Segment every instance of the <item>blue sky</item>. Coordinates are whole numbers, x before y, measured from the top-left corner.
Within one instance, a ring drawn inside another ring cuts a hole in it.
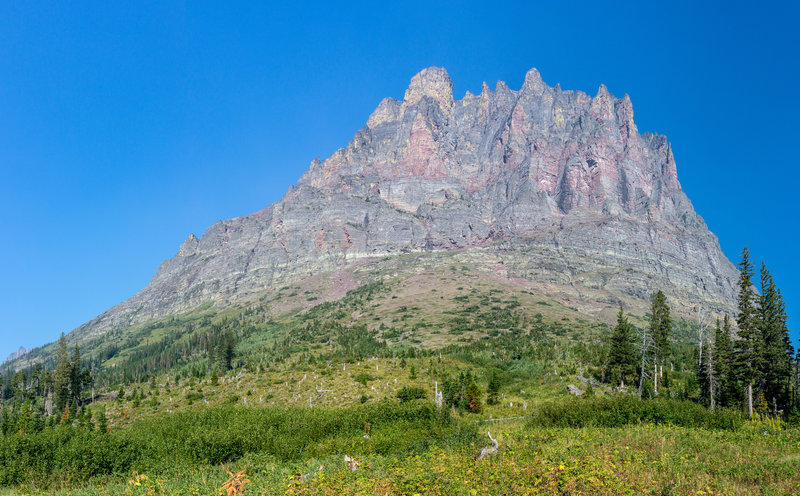
[[[21,345],[30,347],[49,342],[140,290],[189,233],[202,234],[212,222],[257,211],[280,198],[316,157],[325,157],[348,142],[384,96],[401,98],[410,78],[424,66],[443,66],[450,72],[456,97],[502,79],[517,90],[528,68],[537,67],[548,84],[595,93],[602,82],[616,95],[631,94],[638,129],[666,134],[672,143],[681,184],[734,263],[746,243],[757,263],[765,259],[788,303],[792,329],[800,325],[800,273],[794,256],[798,240],[793,193],[800,181],[796,144],[799,127],[798,8],[792,3],[611,2],[393,2],[237,6],[224,3],[122,2],[0,2],[0,281],[0,359]]]

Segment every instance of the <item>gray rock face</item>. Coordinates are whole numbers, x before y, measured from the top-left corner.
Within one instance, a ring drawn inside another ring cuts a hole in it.
[[[514,275],[571,284],[579,291],[595,287],[626,297],[645,299],[658,287],[687,304],[699,302],[716,312],[732,309],[736,271],[720,250],[719,244],[680,187],[671,146],[663,136],[637,132],[630,97],[616,98],[602,85],[595,96],[545,85],[535,68],[528,72],[521,90],[513,91],[500,81],[492,92],[484,82],[480,95],[467,94],[460,100],[453,100],[452,84],[444,68],[428,68],[413,77],[403,100],[384,99],[347,146],[321,162],[317,159],[282,199],[260,212],[213,224],[200,239],[191,234],[174,257],[164,262],[145,289],[80,328],[93,333],[192,308],[207,301],[230,303],[318,272],[342,267],[355,259],[420,251],[479,249],[512,252]]]
[[[10,354],[0,365],[4,365],[4,364],[12,361],[17,359],[21,357],[30,351],[31,350],[29,350],[23,347],[21,345],[17,351]]]

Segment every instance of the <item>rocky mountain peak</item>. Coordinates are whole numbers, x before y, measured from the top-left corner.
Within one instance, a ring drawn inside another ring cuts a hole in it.
[[[197,251],[199,244],[199,240],[194,234],[190,234],[180,247],[178,255],[184,257],[195,255]]]
[[[536,68],[531,68],[526,74],[521,92],[528,92],[537,95],[541,95],[545,90],[549,88],[544,82],[539,72]]]
[[[412,78],[409,86],[405,93],[404,102],[408,105],[413,105],[417,103],[424,97],[429,97],[439,102],[440,108],[444,111],[449,111],[453,103],[453,96],[452,91],[453,85],[448,73],[444,68],[436,67],[429,67],[421,71]]]
[[[12,353],[2,362],[0,362],[0,365],[10,362],[17,359],[21,357],[30,351],[21,345],[17,351]]]
[[[631,301],[646,302],[654,287],[689,305],[702,302],[712,311],[731,311],[735,295],[736,271],[681,188],[671,145],[663,135],[637,132],[630,97],[615,98],[604,84],[594,96],[547,86],[536,69],[529,70],[518,92],[499,81],[493,91],[483,82],[480,95],[467,94],[462,100],[453,101],[452,82],[444,69],[431,66],[413,77],[402,101],[384,98],[348,144],[323,160],[316,160],[280,201],[254,214],[215,223],[200,238],[190,235],[173,258],[164,262],[146,288],[82,328],[97,332],[193,308],[209,301],[224,304],[255,297],[268,289],[328,271],[341,270],[360,259],[413,253],[470,252],[473,265],[500,258],[505,275],[532,280],[564,295],[574,303],[595,308]]]

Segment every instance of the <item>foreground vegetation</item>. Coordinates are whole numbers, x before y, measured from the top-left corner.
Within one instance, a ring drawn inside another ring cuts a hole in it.
[[[425,279],[376,281],[361,285],[334,301],[316,303],[312,292],[299,286],[282,288],[276,297],[217,312],[207,305],[187,314],[141,325],[69,349],[64,337],[49,355],[39,349],[27,368],[6,372],[0,392],[0,486],[16,494],[449,494],[800,494],[800,415],[798,411],[798,362],[793,358],[782,300],[766,269],[762,270],[762,295],[757,300],[750,288],[751,268],[745,256],[742,265],[742,314],[736,322],[741,336],[733,336],[731,319],[725,318],[713,334],[703,323],[672,318],[665,294],[655,291],[650,313],[638,318],[620,308],[613,328],[535,292],[472,274],[466,266],[448,266]],[[309,302],[308,308],[275,316],[272,306],[294,297]]]
[[[543,409],[530,418],[496,422],[478,422],[471,416],[439,412],[423,399],[404,403],[391,402],[334,410],[289,410],[222,406],[134,422],[129,428],[108,434],[64,427],[23,438],[5,438],[1,447],[3,482],[14,482],[18,494],[36,494],[44,487],[57,494],[91,495],[152,494],[217,494],[232,474],[243,470],[245,494],[778,494],[796,494],[800,487],[800,430],[776,421],[746,422],[732,413],[697,410],[672,400],[638,400],[627,398],[576,399],[560,407]],[[479,448],[489,445],[486,429],[499,439],[498,453],[476,462]],[[563,412],[573,411],[569,424],[593,425],[584,428],[564,427]],[[343,455],[350,455],[359,463],[352,473]]]

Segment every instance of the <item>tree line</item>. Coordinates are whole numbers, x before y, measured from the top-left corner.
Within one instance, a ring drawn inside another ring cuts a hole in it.
[[[760,293],[753,284],[754,268],[750,258],[749,250],[744,247],[739,265],[737,313],[733,321],[728,314],[717,320],[713,336],[708,338],[706,353],[702,354],[704,338],[699,342],[697,376],[701,386],[702,399],[712,410],[718,407],[739,407],[752,417],[755,413],[777,415],[797,411],[800,373],[800,353],[796,356],[789,333],[785,303],[780,291],[765,264],[760,269]],[[652,296],[649,324],[638,336],[620,306],[616,324],[609,339],[608,380],[624,388],[626,383],[637,385],[638,396],[659,394],[659,387],[668,380],[664,367],[665,361],[672,352],[671,342],[672,324],[669,305],[663,292],[659,290]]]

